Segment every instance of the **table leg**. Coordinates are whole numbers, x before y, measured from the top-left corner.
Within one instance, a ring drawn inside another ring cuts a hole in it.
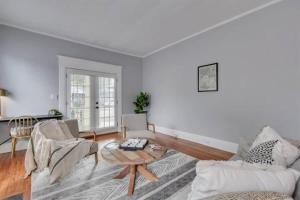
[[[129,174],[129,172],[130,166],[128,165],[126,166],[125,166],[123,170],[120,172],[118,172],[120,173],[113,178],[115,179],[122,179]]]
[[[130,179],[128,191],[128,195],[131,196],[133,194],[135,185],[136,169],[137,169],[136,165],[131,165],[130,168]]]
[[[135,186],[136,173],[137,171],[147,179],[147,180],[152,181],[157,181],[159,180],[158,177],[147,169],[147,165],[145,164],[141,164],[139,165],[126,165],[122,171],[117,175],[113,178],[116,179],[121,179],[130,174],[130,177],[128,191],[128,195],[130,196],[133,194]]]
[[[140,174],[144,176],[144,177],[150,181],[157,181],[159,180],[158,177],[151,172],[143,165],[138,165],[137,169]]]

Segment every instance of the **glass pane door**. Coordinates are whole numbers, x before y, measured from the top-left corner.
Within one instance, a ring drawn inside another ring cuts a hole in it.
[[[115,82],[115,78],[111,77],[107,77],[103,76],[104,77],[98,77],[97,80],[97,94],[96,109],[97,127],[101,129],[104,129],[116,127],[116,111],[115,107],[116,103],[115,97],[116,95]]]
[[[77,74],[69,74],[69,89],[68,116],[72,119],[78,119],[79,129],[82,130],[90,130],[91,128],[91,95],[91,76],[87,75]]]
[[[103,130],[112,129],[117,127],[116,98],[116,79],[113,74],[108,74],[89,71],[81,70],[73,70],[68,70],[67,81],[68,90],[67,93],[67,108],[68,118],[78,120],[79,128],[81,131],[86,130]]]

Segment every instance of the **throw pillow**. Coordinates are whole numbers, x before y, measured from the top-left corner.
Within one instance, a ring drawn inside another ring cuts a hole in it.
[[[270,141],[264,142],[256,146],[250,150],[249,151],[246,156],[245,159],[246,162],[251,163],[256,163],[266,165],[272,165],[274,161],[273,156],[273,150],[278,141],[279,140],[272,140]]]
[[[189,200],[197,200],[211,196],[231,192],[263,191],[272,191],[286,194],[290,196],[293,194],[296,184],[300,175],[298,171],[290,168],[286,169],[281,166],[274,166],[275,168],[271,168],[264,170],[258,169],[251,165],[251,167],[244,165],[244,162],[240,161],[204,161],[200,160],[196,166],[196,176],[193,181],[191,188],[191,192],[189,195]]]
[[[262,148],[264,148],[270,150],[273,143],[275,145],[274,146],[272,150],[272,160],[271,164],[280,165],[286,167],[293,163],[300,155],[300,151],[298,148],[291,144],[280,136],[275,130],[268,126],[264,127],[262,131],[257,137],[253,143],[249,151],[249,159],[253,153],[254,151],[258,157],[263,158],[263,154],[269,153],[267,151],[263,151]],[[266,161],[261,163],[269,163],[270,160],[264,160]],[[278,141],[275,144],[274,141]],[[264,158],[268,158],[269,155]],[[261,151],[257,150],[260,149]]]

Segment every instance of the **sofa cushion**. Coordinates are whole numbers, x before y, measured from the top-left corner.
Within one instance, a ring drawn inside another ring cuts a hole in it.
[[[298,181],[295,188],[294,195],[293,195],[295,199],[296,200],[300,200],[300,182],[298,179]],[[299,159],[295,161],[290,167],[290,168],[300,171],[300,159]]]
[[[255,139],[255,137],[247,137],[242,136],[240,139],[237,153],[241,158],[245,158],[249,150]],[[283,137],[283,139],[287,140],[289,143],[295,146],[300,149],[300,140],[288,138]],[[257,137],[258,133],[256,136]]]
[[[293,195],[296,182],[300,175],[298,171],[291,169],[286,169],[281,166],[274,166],[267,170],[260,170],[251,165],[247,165],[242,161],[206,161],[200,160],[196,166],[196,176],[192,183],[191,192],[189,195],[190,200],[197,200],[219,194],[231,192],[260,191],[274,191],[288,194],[289,195]]]
[[[285,194],[274,192],[242,192],[238,193],[226,193],[210,197],[202,199],[205,200],[257,200],[293,200],[291,197]]]
[[[264,143],[273,141],[277,141],[273,149],[272,153],[272,157],[273,161],[272,164],[281,165],[285,167],[286,167],[293,163],[300,155],[300,151],[298,148],[291,144],[280,136],[275,130],[268,126],[265,126],[262,131],[257,137],[253,143],[250,149],[250,151],[260,145]],[[265,151],[260,152],[263,154],[264,152]]]

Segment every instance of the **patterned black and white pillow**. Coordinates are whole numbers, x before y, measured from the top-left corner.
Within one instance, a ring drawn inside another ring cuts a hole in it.
[[[264,142],[250,149],[246,156],[244,160],[245,161],[252,164],[254,163],[268,165],[272,165],[274,161],[273,156],[273,150],[278,141],[279,140],[269,140],[271,141]]]

